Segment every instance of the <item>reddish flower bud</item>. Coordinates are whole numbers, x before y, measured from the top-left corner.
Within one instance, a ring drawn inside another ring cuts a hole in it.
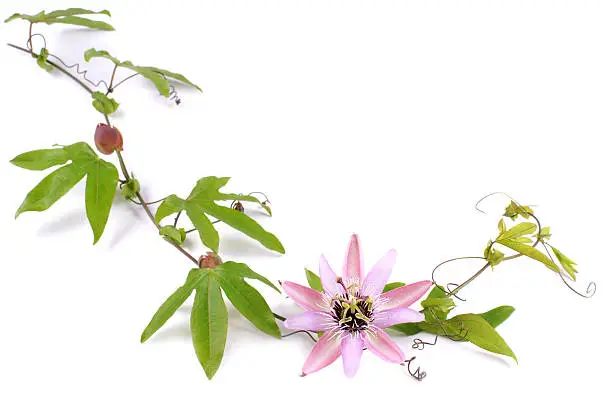
[[[109,126],[101,123],[97,125],[94,137],[95,144],[100,152],[106,155],[110,155],[116,150],[123,151],[123,140],[122,136],[120,132],[117,128]]]
[[[222,259],[216,253],[212,252],[207,252],[206,256],[200,256],[199,263],[199,267],[202,268],[212,269],[215,268],[223,263]]]

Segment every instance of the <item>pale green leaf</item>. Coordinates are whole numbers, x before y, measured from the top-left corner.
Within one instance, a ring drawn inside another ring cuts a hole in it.
[[[533,223],[527,222],[523,222],[514,226],[506,231],[502,233],[498,236],[497,240],[512,240],[516,238],[525,236],[526,235],[531,234],[537,230],[537,225]]]
[[[521,254],[531,258],[540,262],[547,266],[550,269],[556,272],[560,272],[559,267],[544,254],[537,249],[531,246],[510,240],[503,240],[497,242]]]
[[[101,92],[97,91],[92,93],[93,100],[92,104],[96,110],[105,115],[109,115],[115,112],[119,108],[119,103],[114,99],[109,97]]]

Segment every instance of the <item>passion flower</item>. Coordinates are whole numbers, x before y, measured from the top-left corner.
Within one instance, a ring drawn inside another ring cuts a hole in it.
[[[391,250],[363,277],[363,263],[358,236],[352,235],[342,276],[338,278],[323,255],[320,260],[320,277],[324,292],[319,292],[293,282],[283,282],[282,286],[288,296],[307,311],[286,320],[285,325],[288,329],[325,332],[313,348],[302,369],[302,375],[313,373],[329,365],[342,356],[345,374],[349,377],[354,376],[359,367],[363,350],[366,348],[385,361],[400,364],[405,362],[405,354],[383,329],[401,323],[422,321],[424,315],[408,307],[420,298],[431,288],[432,282],[427,280],[400,287],[385,293],[382,293],[396,260],[396,250]]]

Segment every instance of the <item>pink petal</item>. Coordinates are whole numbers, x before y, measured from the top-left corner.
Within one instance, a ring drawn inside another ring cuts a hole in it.
[[[356,373],[359,367],[364,346],[364,342],[361,334],[349,334],[344,337],[342,341],[342,356],[345,375],[348,377],[353,377]]]
[[[381,294],[385,285],[388,280],[396,261],[397,253],[395,250],[390,250],[375,264],[366,277],[361,286],[361,295],[374,297]]]
[[[371,325],[369,330],[365,333],[364,340],[367,348],[380,358],[388,362],[401,364],[406,360],[403,352],[395,342],[381,329]]]
[[[327,332],[318,340],[308,357],[302,369],[302,375],[307,375],[315,372],[333,363],[341,354],[341,333],[339,329],[335,329]]]
[[[317,311],[308,311],[286,319],[284,323],[285,327],[292,330],[302,330],[317,331],[317,332],[330,330],[332,328],[337,325],[337,324],[328,313]]]
[[[306,310],[323,311],[329,311],[329,300],[326,300],[323,294],[310,288],[304,286],[296,283],[286,281],[281,283],[282,288],[284,289],[286,293],[293,301]]]
[[[372,324],[381,329],[398,324],[412,322],[420,322],[424,320],[424,315],[410,308],[396,308],[375,313]]]
[[[347,287],[355,283],[359,284],[361,282],[363,270],[363,259],[361,253],[360,242],[357,235],[353,234],[351,238],[347,252],[343,273],[343,278],[344,282]]]
[[[382,294],[378,300],[377,310],[379,311],[397,308],[407,307],[411,305],[423,296],[431,288],[432,282],[428,280],[426,280],[403,286]]]
[[[343,291],[342,288],[338,283],[338,277],[333,271],[325,257],[321,255],[319,265],[319,270],[321,282],[324,289],[326,293],[332,297],[341,291]]]

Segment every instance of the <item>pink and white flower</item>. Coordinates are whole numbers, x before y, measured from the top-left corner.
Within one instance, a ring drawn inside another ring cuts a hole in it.
[[[282,286],[289,297],[307,311],[287,319],[284,324],[289,329],[325,332],[316,344],[307,359],[302,370],[303,376],[313,373],[331,364],[342,355],[345,374],[349,377],[354,376],[359,367],[364,348],[368,349],[380,358],[388,362],[400,364],[405,361],[404,353],[383,329],[401,323],[422,321],[424,315],[408,307],[420,298],[430,289],[432,282],[427,280],[407,285],[382,293],[396,260],[396,250],[390,250],[373,266],[367,276],[363,276],[363,260],[358,236],[353,234],[348,249],[342,276],[338,278],[323,255],[320,259],[320,277],[324,292],[320,292],[293,282],[283,282]]]

